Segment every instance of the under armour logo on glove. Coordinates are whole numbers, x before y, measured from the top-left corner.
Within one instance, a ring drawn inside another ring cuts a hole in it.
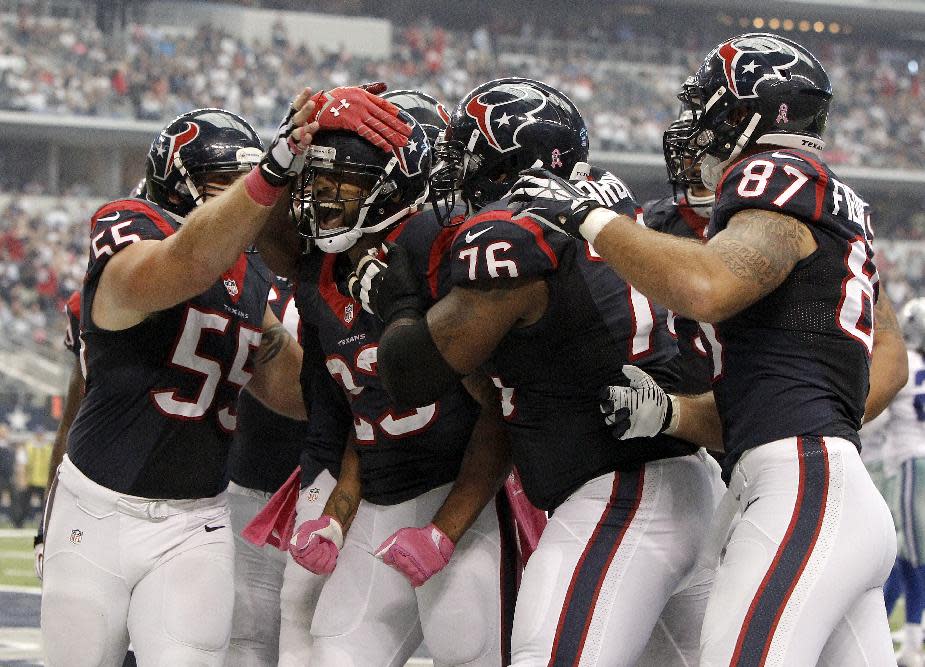
[[[406,123],[399,119],[399,110],[395,105],[371,92],[384,90],[384,84],[376,83],[361,87],[339,87],[327,92],[321,91],[311,98],[316,106],[314,119],[318,121],[321,130],[344,130],[355,133],[384,151],[391,152],[406,145],[412,130]]]
[[[328,514],[319,518],[303,522],[297,529],[290,542],[289,551],[295,561],[304,568],[316,574],[323,575],[330,574],[335,568],[339,552],[343,545],[343,533],[340,523]]]
[[[579,227],[591,211],[602,206],[600,202],[579,189],[574,184],[543,169],[529,169],[522,172],[521,176],[508,193],[509,198],[508,209],[514,213],[511,219],[532,218],[555,230],[577,238],[581,237]]]
[[[611,385],[602,391],[600,406],[606,424],[612,427],[612,433],[615,438],[622,440],[637,438],[651,437],[667,431],[674,426],[672,417],[677,414],[675,408],[675,397],[666,394],[651,376],[636,366],[624,365],[621,369],[627,381],[626,385]]]
[[[349,109],[350,105],[347,99],[341,99],[341,106],[337,107],[330,107],[330,110],[336,118],[340,115],[340,110]]]
[[[384,541],[379,547],[374,555],[385,563],[405,575],[414,587],[419,587],[447,565],[455,549],[453,542],[436,525],[432,523],[423,528],[402,528]]]

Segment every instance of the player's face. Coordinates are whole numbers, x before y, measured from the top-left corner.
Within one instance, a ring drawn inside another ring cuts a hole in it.
[[[212,197],[219,195],[227,189],[246,172],[218,172],[205,174],[204,179],[204,184],[201,189],[203,197],[206,200]]]
[[[688,187],[690,194],[696,197],[707,196],[714,194],[709,189],[702,184],[698,183],[699,184],[693,184]],[[696,178],[700,179],[700,163],[694,165],[691,172]],[[691,161],[689,158],[684,158],[683,162],[685,170],[690,169]]]
[[[352,228],[357,221],[361,205],[370,193],[369,178],[358,174],[339,174],[317,173],[312,182],[312,192],[319,230],[331,230],[345,227]]]

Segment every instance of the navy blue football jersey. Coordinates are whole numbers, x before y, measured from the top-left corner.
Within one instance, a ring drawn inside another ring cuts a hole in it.
[[[75,291],[69,297],[65,305],[65,313],[67,320],[67,327],[65,331],[64,343],[66,348],[76,356],[80,357],[81,344],[80,339],[80,291]]]
[[[622,365],[629,363],[643,367],[667,387],[674,387],[678,379],[669,362],[677,356],[677,348],[666,327],[666,313],[616,275],[586,242],[563,235],[530,219],[513,220],[503,200],[480,211],[460,226],[449,252],[452,285],[482,288],[500,279],[543,278],[548,289],[548,306],[538,322],[509,331],[494,352],[488,367],[502,396],[502,411],[510,431],[514,461],[530,501],[539,508],[552,510],[588,480],[615,470],[632,469],[649,460],[690,453],[693,446],[666,436],[643,440],[615,441],[599,410],[599,393],[603,387],[622,379]],[[640,211],[626,186],[610,173],[585,187],[613,210],[641,221]]]
[[[301,489],[309,486],[323,470],[327,469],[334,478],[339,477],[345,447],[353,431],[353,416],[346,396],[334,379],[329,374],[323,364],[311,366],[313,377],[307,386],[306,401],[310,408],[306,444],[302,451],[300,459],[301,473]],[[308,368],[303,366],[303,371],[308,372]]]
[[[777,289],[733,317],[716,325],[717,366],[714,370],[714,391],[723,423],[727,472],[745,449],[790,436],[813,435],[845,437],[859,446],[858,433],[869,387],[869,366],[873,340],[873,309],[879,282],[871,245],[873,237],[866,203],[811,152],[780,149],[747,156],[728,170],[719,186],[709,236],[722,232],[735,214],[746,209],[760,209],[788,215],[804,223],[814,236],[819,249],[799,263]]]
[[[342,388],[349,401],[354,423],[364,499],[377,504],[389,505],[403,502],[455,479],[480,408],[459,382],[435,403],[410,409],[395,405],[381,384],[376,370],[378,341],[383,330],[379,319],[363,310],[359,303],[346,296],[345,282],[352,268],[346,255],[312,253],[303,261],[296,293],[297,306],[303,321],[316,327],[328,371]],[[416,268],[426,277],[424,289],[430,301],[450,272],[438,262],[452,239],[454,229],[440,227],[431,211],[424,211],[403,222],[387,237],[408,249]]]
[[[298,464],[308,437],[308,422],[290,419],[267,408],[247,391],[242,391],[238,400],[238,425],[234,434],[229,459],[229,476],[232,481],[244,487],[269,492],[276,491],[286,480]],[[301,343],[301,328],[289,281],[277,276],[269,290],[268,305],[289,333]],[[315,359],[315,368],[320,367],[320,363]]]
[[[258,349],[271,277],[253,255],[241,255],[236,263],[204,293],[166,310],[153,313],[137,325],[116,332],[96,327],[91,316],[97,286],[108,259],[136,241],[165,239],[178,230],[181,221],[152,203],[134,199],[114,201],[98,210],[92,218],[90,259],[82,293],[81,332],[86,393],[68,436],[68,456],[91,480],[116,491],[149,498],[198,498],[214,496],[225,488],[228,450],[237,421],[236,408],[238,393],[251,376],[253,353]]]
[[[677,391],[683,394],[697,394],[710,391],[712,383],[712,360],[703,341],[704,336],[697,321],[675,315],[669,311],[668,316],[668,329],[676,339],[681,360],[678,365],[681,381]],[[709,219],[699,215],[682,199],[676,202],[673,196],[647,202],[643,207],[643,216],[647,227],[665,233],[684,238],[705,241]]]

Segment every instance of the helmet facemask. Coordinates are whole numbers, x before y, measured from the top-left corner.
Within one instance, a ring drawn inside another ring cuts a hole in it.
[[[174,167],[182,175],[182,180],[178,180],[175,186],[175,192],[184,204],[189,205],[190,210],[201,205],[209,198],[220,194],[229,187],[237,178],[253,169],[259,162],[262,156],[259,150],[250,151],[244,149],[238,152],[242,154],[237,162],[219,163],[194,170],[187,169],[179,151],[174,157]]]
[[[444,226],[450,226],[460,189],[466,156],[466,148],[460,141],[450,140],[445,137],[445,133],[441,133],[434,145],[434,165],[431,171],[429,186],[430,194],[430,202],[439,223]]]
[[[409,206],[398,206],[405,196],[392,177],[394,170],[398,169],[398,160],[393,156],[384,166],[336,161],[336,148],[312,145],[306,164],[296,183],[292,198],[292,215],[301,234],[326,253],[342,253],[354,245],[363,234],[379,232],[391,226],[418,208],[426,195],[426,190],[419,199]]]
[[[725,168],[738,157],[751,140],[755,129],[761,119],[761,115],[753,111],[748,100],[736,100],[737,104],[733,105],[725,87],[720,86],[711,96],[698,85],[695,77],[690,77],[677,97],[691,114],[690,121],[676,121],[663,136],[663,148],[670,181],[677,185],[691,186],[702,185],[714,192]]]

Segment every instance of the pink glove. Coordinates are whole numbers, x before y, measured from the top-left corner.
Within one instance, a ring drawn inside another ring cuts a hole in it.
[[[295,561],[303,567],[314,573],[323,575],[330,574],[334,570],[339,552],[343,545],[343,537],[342,528],[338,521],[329,515],[324,515],[319,518],[306,521],[299,526],[292,538],[289,547],[290,553]]]
[[[427,580],[446,566],[455,549],[455,544],[437,527],[432,523],[423,528],[402,528],[387,539],[379,546],[375,556],[407,577],[414,587],[422,586]]]
[[[399,110],[396,106],[361,87],[339,87],[332,90],[318,92],[311,98],[315,105],[315,112],[312,119],[318,122],[321,130],[346,130],[357,134],[384,151],[391,152],[406,145],[412,129],[398,117]],[[377,84],[369,84],[371,90],[378,90],[382,87]]]

